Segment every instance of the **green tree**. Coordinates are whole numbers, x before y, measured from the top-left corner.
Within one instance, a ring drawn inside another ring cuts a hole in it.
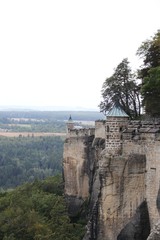
[[[160,67],[155,67],[157,68],[151,68],[148,72],[148,76],[144,78],[144,82],[142,86],[142,92],[143,100],[145,104],[146,108],[146,113],[148,113],[153,117],[159,117],[160,115]]]
[[[141,58],[143,59],[143,64],[140,70],[139,71],[139,75],[143,80],[144,78],[144,77],[148,76],[148,71],[152,68],[154,68],[160,66],[160,30],[158,30],[156,34],[148,40],[144,41],[138,49],[137,51],[137,55]]]
[[[102,100],[99,106],[100,106],[100,110],[105,113],[115,102],[119,101],[124,110],[130,117],[135,118],[140,116],[140,109],[141,105],[140,98],[140,89],[138,84],[135,80],[135,76],[132,72],[130,66],[129,68],[129,63],[127,58],[126,58],[122,60],[122,61],[117,67],[115,70],[113,75],[105,80],[102,87],[102,92],[103,102]]]
[[[160,98],[160,75],[159,71],[160,67],[160,30],[158,30],[156,34],[148,40],[142,43],[137,52],[137,55],[143,59],[143,64],[141,68],[140,70],[139,68],[139,76],[142,80],[142,95],[143,99],[142,103],[145,108],[146,114],[152,116],[152,117],[159,116],[160,116],[160,104],[159,106]]]

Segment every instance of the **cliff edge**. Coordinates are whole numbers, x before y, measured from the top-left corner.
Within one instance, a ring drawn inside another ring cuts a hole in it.
[[[153,240],[160,239],[159,230],[160,190],[159,186],[160,180],[160,120],[153,123],[148,121],[130,121],[125,112],[118,106],[114,106],[109,113],[106,120],[96,120],[94,129],[75,129],[70,119],[67,129],[67,137],[64,146],[63,167],[65,186],[65,194],[68,205],[68,211],[71,216],[76,216],[81,209],[82,205],[87,202],[88,206],[88,223],[86,227],[86,233],[83,240]]]

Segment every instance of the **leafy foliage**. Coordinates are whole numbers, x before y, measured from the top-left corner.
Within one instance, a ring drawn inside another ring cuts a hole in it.
[[[143,67],[140,71],[141,73],[141,77],[143,78],[149,73],[147,73],[150,68],[154,68],[158,66],[160,66],[160,30],[158,30],[156,34],[154,36],[147,40],[143,42],[137,51],[137,55],[141,57],[143,60]]]
[[[134,76],[131,72],[129,65],[128,59],[126,58],[119,64],[115,70],[113,75],[110,77],[106,79],[102,87],[102,94],[103,100],[100,104],[100,110],[105,113],[114,103],[118,101],[121,105],[127,114],[132,117],[135,118],[140,116],[140,89],[134,78]]]
[[[63,140],[59,137],[29,137],[9,138],[1,137],[0,140],[0,187],[4,189],[9,188],[13,188],[25,182],[31,182],[35,179],[43,179],[48,176],[52,176],[56,174],[61,172],[62,168]]]
[[[84,224],[80,223],[80,217],[76,222],[72,222],[67,214],[66,206],[65,201],[63,194],[63,185],[62,180],[60,176],[54,176],[56,177],[49,178],[44,181],[36,181],[31,184],[28,183],[22,186],[17,188],[13,191],[6,193],[0,195],[0,239],[5,240],[36,240],[43,240],[41,239],[52,240],[54,239],[59,240],[81,240],[84,234],[84,230],[85,221]]]
[[[148,76],[144,78],[144,82],[142,86],[142,96],[143,96],[146,107],[147,112],[152,116],[155,117],[159,117],[160,115],[160,67],[155,67],[157,68],[151,68],[148,72]]]
[[[139,56],[143,58],[143,65],[141,69],[139,71],[139,76],[142,80],[142,87],[143,105],[145,106],[145,110],[147,114],[153,117],[160,116],[160,104],[159,106],[160,98],[160,77],[159,73],[160,65],[160,30],[158,30],[156,34],[149,40],[144,41],[138,50],[137,53]]]

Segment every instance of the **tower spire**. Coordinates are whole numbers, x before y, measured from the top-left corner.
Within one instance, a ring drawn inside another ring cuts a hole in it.
[[[71,114],[70,115],[70,116],[67,122],[67,133],[70,133],[68,132],[74,128],[74,123],[72,119]]]

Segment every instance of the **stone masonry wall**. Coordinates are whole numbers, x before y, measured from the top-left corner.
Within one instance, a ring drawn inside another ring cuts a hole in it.
[[[124,128],[125,130],[127,123],[127,118],[123,118],[119,117],[115,118],[111,117],[108,117],[105,125],[106,141],[106,148],[108,153],[110,152],[112,154],[121,154],[122,146],[122,132]]]
[[[95,138],[104,138],[104,140],[106,136],[105,135],[105,122],[107,122],[103,120],[99,120],[95,122]]]
[[[95,135],[95,128],[85,128],[81,129],[72,129],[68,130],[67,138],[80,138],[82,137]]]

